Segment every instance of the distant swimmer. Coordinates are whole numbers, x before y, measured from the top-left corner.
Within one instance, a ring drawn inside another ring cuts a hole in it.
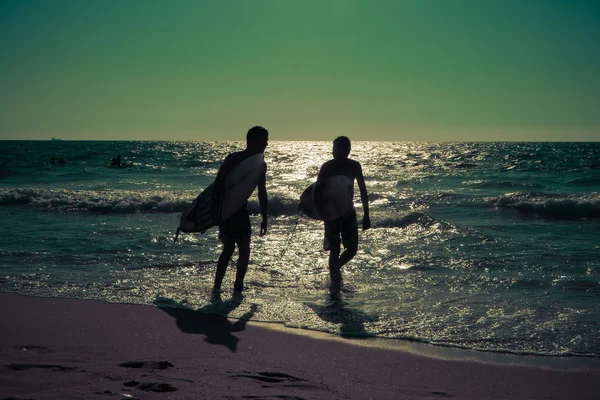
[[[334,294],[339,293],[343,284],[341,268],[356,255],[358,248],[358,227],[356,211],[353,204],[353,189],[355,179],[358,184],[364,212],[362,230],[370,229],[371,225],[369,212],[368,195],[363,175],[361,163],[350,159],[351,143],[348,137],[340,136],[333,141],[333,159],[324,163],[320,169],[314,189],[314,203],[317,212],[324,221],[324,250],[329,250],[330,293]],[[344,252],[340,255],[340,250],[342,241],[345,248]]]
[[[121,160],[121,155],[116,156],[118,157],[112,159],[110,165],[111,166],[115,166],[119,167],[124,165],[122,163]]]

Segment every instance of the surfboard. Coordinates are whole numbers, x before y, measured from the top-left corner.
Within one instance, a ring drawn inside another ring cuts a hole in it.
[[[230,171],[225,180],[223,198],[221,206],[221,221],[225,220],[235,213],[247,200],[251,195],[258,184],[262,171],[264,159],[263,153],[259,153],[251,156],[245,159],[237,165]],[[211,207],[211,200],[214,182],[205,188],[186,210],[182,213],[179,226],[175,238],[175,242],[180,231],[189,233],[196,232],[203,233],[214,225],[212,220]]]
[[[330,177],[326,180],[323,192],[324,208],[321,216],[317,211],[314,199],[314,189],[317,183],[314,183],[305,189],[300,198],[299,209],[307,216],[314,219],[329,221],[341,217],[353,207],[353,200],[354,180],[346,175],[335,175]]]

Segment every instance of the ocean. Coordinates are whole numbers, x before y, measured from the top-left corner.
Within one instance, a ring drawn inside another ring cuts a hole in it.
[[[346,285],[340,299],[331,299],[327,290],[327,253],[322,250],[323,224],[298,214],[298,200],[303,190],[316,179],[320,165],[331,157],[331,142],[270,142],[265,154],[269,203],[269,234],[259,238],[260,219],[256,191],[249,201],[253,230],[251,261],[242,300],[230,303],[235,266],[232,262],[224,281],[223,303],[212,302],[210,293],[221,248],[215,227],[203,234],[182,234],[177,242],[172,241],[182,212],[213,179],[225,155],[243,148],[243,142],[54,141],[0,141],[0,291],[40,296],[100,299],[110,302],[185,307],[236,317],[251,315],[253,320],[350,337],[375,337],[494,352],[556,356],[600,357],[600,143],[354,142],[351,157],[362,164],[370,199],[372,229],[360,233],[359,253],[343,270]],[[120,154],[124,167],[109,167],[110,160]],[[66,159],[66,163],[50,163],[51,157]],[[357,194],[359,223],[363,213]]]

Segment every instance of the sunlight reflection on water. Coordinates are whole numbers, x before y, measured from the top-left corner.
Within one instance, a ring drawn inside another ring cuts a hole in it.
[[[354,142],[351,157],[361,162],[371,198],[372,230],[360,233],[359,253],[344,269],[346,287],[339,302],[327,296],[327,254],[322,249],[323,223],[297,215],[298,198],[305,188],[315,181],[320,165],[331,157],[331,142],[270,142],[267,152],[270,232],[264,237],[253,236],[251,262],[246,281],[249,288],[239,305],[227,315],[237,318],[253,310],[253,319],[339,334],[405,338],[478,349],[538,352],[545,354],[599,354],[597,337],[580,330],[600,332],[600,311],[596,305],[600,292],[600,265],[598,261],[597,194],[594,177],[598,155],[593,148],[554,145],[490,143],[390,143]],[[199,310],[208,304],[220,245],[214,229],[203,235],[183,235],[175,245],[172,238],[181,210],[212,180],[225,154],[243,147],[243,142],[163,142],[118,144],[127,148],[100,150],[72,162],[69,171],[46,169],[33,175],[30,164],[6,178],[0,191],[6,221],[21,221],[4,226],[2,264],[7,267],[0,280],[1,289],[39,295],[96,298],[117,302],[152,304],[161,297]],[[116,171],[104,166],[106,154],[126,154],[131,167]],[[255,235],[260,223],[255,193],[249,203]],[[225,277],[224,287],[232,287],[234,263]],[[564,213],[575,208],[584,218]],[[358,196],[355,200],[360,221],[362,213]],[[19,184],[27,175],[28,185]]]

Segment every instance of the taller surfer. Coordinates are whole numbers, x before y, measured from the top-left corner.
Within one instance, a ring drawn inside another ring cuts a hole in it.
[[[314,200],[317,211],[324,221],[324,249],[329,251],[330,292],[335,293],[340,291],[343,282],[341,268],[356,255],[358,247],[358,227],[356,211],[353,205],[341,216],[332,219],[328,218],[327,201],[325,194],[331,181],[337,177],[342,176],[347,178],[348,186],[339,196],[350,196],[348,200],[352,203],[354,180],[358,183],[364,212],[362,224],[362,229],[367,231],[371,226],[368,199],[368,195],[360,163],[349,158],[351,143],[347,136],[339,136],[333,142],[333,159],[324,163],[319,172],[314,190]],[[344,252],[340,255],[340,249],[342,241],[345,248]]]
[[[244,280],[247,270],[250,256],[251,226],[247,205],[247,201],[229,217],[222,221],[222,213],[225,189],[229,173],[242,162],[250,157],[263,153],[268,144],[268,131],[260,126],[254,126],[246,134],[246,150],[230,153],[225,159],[219,170],[215,180],[211,198],[211,214],[213,223],[219,226],[219,238],[223,244],[222,252],[218,260],[213,289],[213,293],[219,293],[227,267],[237,244],[238,250],[237,270],[234,289],[241,292],[244,288]],[[260,236],[267,234],[267,213],[268,199],[266,189],[266,163],[263,161],[259,172],[258,185],[258,196],[262,218]]]

